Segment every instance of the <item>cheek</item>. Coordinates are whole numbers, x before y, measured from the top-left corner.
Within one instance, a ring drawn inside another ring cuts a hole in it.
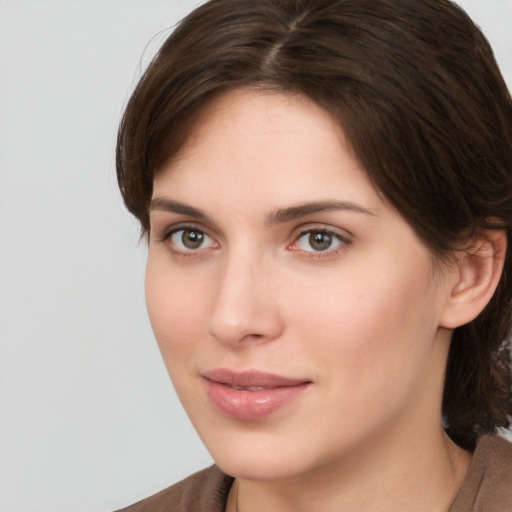
[[[286,323],[294,326],[294,337],[303,340],[303,348],[312,360],[322,360],[324,366],[329,369],[329,377],[362,394],[398,379],[414,378],[415,371],[425,361],[436,331],[435,306],[430,285],[431,274],[429,262],[416,259],[414,267],[410,264],[394,265],[395,272],[384,271],[385,265],[381,258],[380,264],[371,265],[368,261],[360,268],[351,267],[349,272],[333,272],[324,282],[306,283],[304,288],[308,293],[300,295],[295,289],[290,295],[288,314],[295,319]]]
[[[157,261],[153,260],[150,255],[146,268],[145,291],[147,308],[152,327],[158,344],[168,368],[172,361],[182,360],[194,349],[193,341],[197,339],[201,332],[205,316],[206,291],[201,286],[201,280],[190,280],[180,272],[174,272],[161,268]]]

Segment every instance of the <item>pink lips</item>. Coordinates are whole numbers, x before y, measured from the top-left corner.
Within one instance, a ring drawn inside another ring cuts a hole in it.
[[[225,415],[242,421],[256,421],[266,417],[304,392],[311,382],[303,379],[293,379],[277,375],[256,371],[236,372],[226,369],[216,369],[204,373],[203,376],[207,389],[208,396],[217,409]]]

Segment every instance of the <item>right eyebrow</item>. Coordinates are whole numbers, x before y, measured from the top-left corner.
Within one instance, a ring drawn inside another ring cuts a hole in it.
[[[156,197],[151,200],[150,204],[149,211],[165,211],[185,215],[196,218],[200,220],[209,220],[208,216],[205,212],[201,210],[179,202],[161,197]]]

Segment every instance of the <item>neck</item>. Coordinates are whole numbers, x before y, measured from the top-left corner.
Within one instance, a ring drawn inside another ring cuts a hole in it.
[[[404,436],[394,439],[383,434],[373,441],[366,440],[364,448],[330,464],[292,478],[275,481],[254,481],[237,479],[233,486],[227,508],[227,512],[252,512],[262,510],[270,512],[311,512],[319,510],[326,512],[343,512],[347,511],[380,512],[403,510],[414,510],[418,512],[447,512],[454,500],[467,472],[471,459],[471,455],[454,445],[439,426],[438,430],[420,436],[417,431],[409,434],[413,442],[408,443]]]

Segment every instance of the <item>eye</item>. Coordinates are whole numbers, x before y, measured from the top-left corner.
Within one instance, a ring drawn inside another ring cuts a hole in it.
[[[195,228],[181,228],[173,231],[167,236],[165,237],[170,241],[172,248],[178,252],[184,253],[191,252],[212,247],[215,243],[214,240],[203,231]]]
[[[302,232],[298,237],[294,243],[295,249],[300,251],[322,253],[333,251],[336,251],[342,244],[350,242],[346,238],[335,232],[323,229],[317,229],[315,230],[310,230]]]

